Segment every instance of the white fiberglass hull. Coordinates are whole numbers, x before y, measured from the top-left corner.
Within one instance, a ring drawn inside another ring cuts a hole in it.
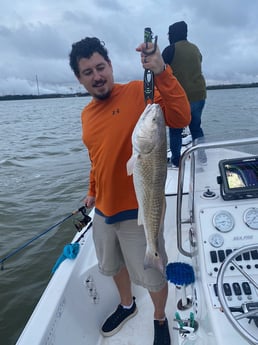
[[[181,261],[189,264],[194,268],[195,282],[186,287],[186,293],[191,303],[190,307],[184,310],[177,309],[183,296],[182,289],[175,288],[175,284],[169,283],[169,294],[166,311],[173,345],[182,345],[186,338],[176,328],[180,328],[178,323],[174,319],[177,310],[182,319],[188,319],[191,312],[199,326],[192,344],[201,345],[222,345],[227,344],[246,345],[250,343],[237,332],[221,310],[219,301],[214,291],[214,287],[220,262],[215,264],[210,262],[210,252],[216,250],[225,250],[223,245],[217,249],[211,246],[209,236],[217,231],[214,227],[212,221],[214,214],[219,211],[227,209],[234,216],[235,226],[231,232],[220,234],[224,237],[226,248],[232,247],[234,249],[243,245],[258,242],[258,232],[245,229],[247,236],[238,233],[243,230],[242,215],[246,209],[252,207],[258,207],[258,202],[257,198],[246,200],[227,202],[222,200],[217,182],[218,170],[218,161],[225,158],[238,157],[245,155],[237,151],[217,149],[207,152],[209,163],[205,166],[196,166],[196,177],[195,184],[189,187],[190,173],[190,159],[186,160],[184,175],[183,206],[181,216],[182,234],[182,244],[186,251],[196,251],[192,258],[180,254],[177,246],[178,238],[176,216],[178,170],[168,169],[166,189],[167,210],[165,220],[165,237],[169,263]],[[148,345],[153,343],[153,307],[148,293],[141,287],[133,286],[134,293],[138,309],[138,314],[127,322],[117,334],[108,338],[104,338],[99,331],[107,316],[116,308],[120,300],[112,279],[99,274],[90,228],[80,241],[80,251],[75,260],[65,260],[56,271],[17,343],[19,345],[66,345],[70,344],[85,345],[115,344],[120,345]],[[233,294],[230,298],[229,303],[240,304],[245,302],[248,296],[237,296]],[[251,265],[250,272],[256,280],[257,276],[255,269],[258,262],[251,259],[244,264]],[[226,277],[229,285],[244,278],[235,273]],[[252,295],[248,301],[258,301],[257,291],[252,287]],[[258,329],[252,324],[248,326],[251,333],[258,333]],[[208,189],[215,193],[215,197],[204,197]],[[189,231],[193,236],[191,246],[189,240]],[[234,238],[240,238],[239,243],[233,243]],[[82,235],[79,233],[74,239],[75,241]]]

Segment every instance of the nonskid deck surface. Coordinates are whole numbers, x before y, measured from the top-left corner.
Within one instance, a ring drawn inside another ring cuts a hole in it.
[[[141,297],[136,299],[137,306],[138,312],[135,317],[127,321],[121,330],[116,334],[111,337],[105,337],[105,338],[100,335],[99,341],[96,345],[149,345],[153,343],[154,335],[153,310],[152,302],[148,293],[144,293]],[[171,300],[173,293],[170,292],[167,305],[167,316],[170,330],[170,334],[172,332],[173,318],[173,312],[174,308],[172,305],[173,300]],[[174,289],[174,287],[170,286],[169,289]]]

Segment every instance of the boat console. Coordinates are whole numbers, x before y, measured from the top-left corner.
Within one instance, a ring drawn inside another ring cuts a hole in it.
[[[191,302],[181,313],[189,314],[188,307],[193,312],[200,328],[195,332],[202,336],[195,340],[195,345],[208,344],[221,345],[226,343],[243,344],[258,344],[258,199],[258,156],[248,155],[239,151],[226,149],[229,146],[237,143],[230,141],[220,144],[201,144],[187,150],[182,156],[178,184],[177,220],[178,246],[181,261],[185,261],[192,265],[195,275],[195,281],[188,289],[188,298]],[[191,164],[191,172],[188,201],[184,201],[182,188],[184,184],[184,164],[190,158]],[[205,149],[208,156],[208,166],[199,166],[195,159],[197,149]],[[186,202],[188,209],[188,216],[186,220],[182,215],[182,209],[186,209]],[[187,229],[185,238],[183,228]],[[179,337],[178,344],[183,344]],[[253,141],[257,144],[257,139]]]

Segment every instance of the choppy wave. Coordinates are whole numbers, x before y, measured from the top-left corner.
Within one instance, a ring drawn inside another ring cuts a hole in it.
[[[12,159],[5,159],[1,161],[0,162],[0,163],[2,167],[2,168],[7,167],[7,168],[16,167],[23,167],[24,165],[15,158],[10,158]]]

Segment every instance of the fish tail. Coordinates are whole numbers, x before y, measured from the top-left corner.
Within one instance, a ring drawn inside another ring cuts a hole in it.
[[[158,251],[154,252],[148,251],[148,249],[145,255],[144,262],[144,269],[150,268],[154,268],[159,270],[160,272],[164,273],[164,264],[162,258],[159,253]]]

